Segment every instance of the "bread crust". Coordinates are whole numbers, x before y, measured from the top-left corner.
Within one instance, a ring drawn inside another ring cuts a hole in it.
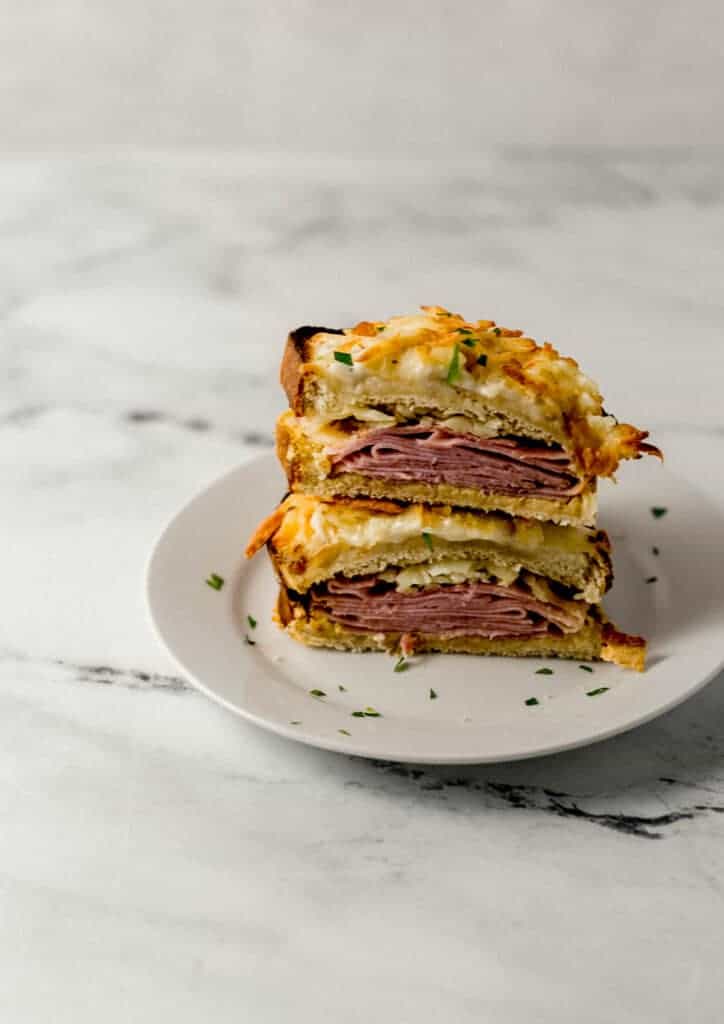
[[[601,624],[602,636],[601,659],[640,672],[644,671],[647,649],[646,641],[642,637],[621,632],[608,620],[601,609],[597,609],[597,614]]]
[[[607,661],[641,672],[645,668],[646,643],[642,638],[621,633],[608,622],[600,609],[592,608],[581,630],[572,634],[524,638],[451,637],[442,635],[418,634],[406,638],[405,648],[416,653],[432,652],[514,657],[552,657],[585,661]],[[349,629],[335,622],[319,608],[309,611],[303,602],[288,593],[282,585],[278,597],[276,619],[292,638],[308,646],[360,652],[369,651],[399,652],[402,638],[400,632],[363,633]]]
[[[308,356],[307,344],[312,337],[321,333],[328,334],[343,334],[342,330],[317,326],[306,325],[298,328],[289,334],[285,347],[280,368],[280,382],[289,402],[290,407],[299,415],[303,413],[304,403],[304,366]]]

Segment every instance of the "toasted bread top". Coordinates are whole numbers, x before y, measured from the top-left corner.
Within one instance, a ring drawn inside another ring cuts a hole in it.
[[[574,360],[560,355],[549,343],[539,345],[521,332],[499,327],[492,320],[469,321],[440,307],[422,307],[422,313],[371,322],[365,321],[344,330],[315,327],[302,327],[289,336],[281,370],[281,381],[294,412],[328,422],[352,416],[364,422],[406,418],[417,414],[464,415],[489,424],[499,433],[517,433],[561,444],[572,456],[582,476],[612,476],[621,460],[648,454],[661,455],[659,449],[647,442],[648,432],[618,421],[605,412],[599,391]]]

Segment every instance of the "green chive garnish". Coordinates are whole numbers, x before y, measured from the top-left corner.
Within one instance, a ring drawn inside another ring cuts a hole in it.
[[[381,713],[372,707],[367,706],[364,710],[365,717],[382,717]]]
[[[353,365],[353,359],[350,353],[338,351],[334,350],[334,356],[335,360],[346,365],[351,366]]]
[[[339,684],[338,686],[338,690],[341,692],[347,692],[345,687],[343,685]]]
[[[459,349],[456,343],[453,349],[453,353],[447,371],[446,382],[450,385],[452,385],[458,377],[460,373],[460,368]]]
[[[551,668],[545,667],[537,669],[535,674],[552,675],[553,671]]]
[[[651,507],[650,511],[653,517],[657,519],[662,517],[667,514],[668,509],[665,507]]]
[[[611,688],[603,686],[586,692],[586,695],[590,697],[594,697],[608,691]]]
[[[341,728],[337,731],[341,734],[347,736],[351,736],[350,732],[344,729]]]
[[[298,720],[294,720],[289,723],[290,724],[295,726],[303,724]]]
[[[660,554],[660,550],[657,546],[653,546],[651,550],[652,554],[652,555],[657,556]]]
[[[352,717],[362,718],[366,716],[364,711],[353,711],[351,714]]]
[[[470,335],[473,333],[470,329],[466,328],[459,328],[458,330],[457,328],[457,333],[464,335]]]
[[[532,706],[539,705],[539,701],[536,697],[532,697],[525,700],[525,705],[528,706]]]
[[[476,338],[464,337],[462,342],[468,347],[474,347],[476,344]]]
[[[406,661],[404,655],[401,655],[395,665],[393,671],[396,672],[401,672],[406,670],[409,668],[409,664]]]
[[[212,573],[205,581],[208,586],[217,591],[221,590],[225,582],[223,578],[216,573]]]
[[[434,689],[430,688],[429,693],[429,700],[433,700],[437,699],[438,695],[436,691]]]
[[[432,536],[430,533],[423,531],[422,533],[422,537],[425,544],[430,551],[433,547],[433,541]]]
[[[500,336],[502,330],[498,327],[496,327],[492,329],[492,333],[496,335],[496,336]]]
[[[579,665],[579,669],[592,673],[594,671],[592,667],[587,665]]]
[[[318,697],[326,697],[326,693],[320,689],[311,689],[309,692],[311,696]]]
[[[245,635],[245,640],[246,644],[252,646],[256,645],[256,641],[252,640],[248,635]]]
[[[255,629],[257,625],[257,620],[252,616],[251,615],[247,615],[247,621],[250,627],[250,628]]]
[[[645,581],[647,584],[651,584],[657,582],[658,578],[657,576],[650,576],[652,577],[648,577]]]
[[[485,354],[481,354],[477,359],[476,361],[478,365],[485,366],[487,365],[487,355]]]

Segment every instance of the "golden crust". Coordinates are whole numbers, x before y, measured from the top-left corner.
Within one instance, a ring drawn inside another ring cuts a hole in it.
[[[285,512],[284,502],[282,503],[267,517],[261,522],[250,539],[245,550],[245,558],[252,558],[279,530],[284,520]]]
[[[308,343],[312,337],[320,333],[331,334],[338,333],[342,335],[343,331],[324,327],[304,326],[292,332],[288,337],[280,368],[280,383],[286,395],[290,405],[299,414],[303,408],[304,368],[306,361],[312,357],[312,348]]]
[[[352,575],[383,570],[386,566],[408,565],[453,558],[483,559],[493,567],[503,568],[515,565],[574,587],[588,602],[598,601],[612,581],[609,542],[604,531],[562,526],[495,513],[460,510],[448,506],[404,505],[385,500],[349,498],[328,499],[293,493],[257,528],[245,552],[249,558],[266,543],[279,574],[287,586],[302,593],[315,583],[341,572]]]
[[[555,439],[569,450],[584,473],[601,476],[612,476],[621,460],[648,454],[662,456],[658,448],[645,442],[648,433],[629,424],[618,423],[604,411],[602,395],[573,359],[562,356],[547,342],[541,346],[520,332],[498,327],[490,320],[469,321],[440,307],[422,307],[423,313],[370,323],[366,321],[345,330],[305,327],[290,334],[282,363],[282,383],[294,413],[314,412],[321,385],[327,389],[326,408],[330,416],[356,393],[368,403],[373,393],[381,400],[402,401],[417,387],[418,393],[438,393],[438,405],[454,396],[489,410],[503,407],[536,435]],[[337,360],[335,351],[351,358],[352,365]]]
[[[525,638],[452,637],[418,634],[405,640],[418,652],[460,653],[512,657],[558,657],[582,661],[603,660],[640,671],[644,668],[646,644],[642,638],[619,633],[608,623],[600,610],[594,607],[579,631],[573,634]],[[322,610],[314,609],[311,613],[281,586],[274,619],[294,639],[309,646],[352,651],[379,651],[398,652],[403,638],[399,632],[367,634],[350,630],[333,621]],[[610,637],[614,634],[624,640],[611,644]]]
[[[599,611],[602,624],[602,646],[600,656],[602,660],[630,668],[639,672],[644,671],[646,656],[646,642],[642,637],[621,632]]]
[[[287,410],[278,417],[276,433],[277,456],[286,473],[290,491],[311,494],[326,498],[341,497],[358,497],[387,498],[396,501],[461,507],[487,511],[501,511],[513,516],[543,520],[563,525],[590,526],[595,524],[597,504],[595,480],[591,480],[581,493],[569,497],[551,498],[486,494],[477,489],[443,483],[431,484],[419,481],[404,481],[386,480],[348,472],[329,476],[330,463],[323,446],[306,434],[302,426],[302,420]]]

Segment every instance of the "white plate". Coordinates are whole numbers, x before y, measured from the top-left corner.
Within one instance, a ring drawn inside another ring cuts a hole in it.
[[[597,663],[589,673],[575,662],[432,655],[416,658],[408,671],[393,673],[394,658],[383,654],[355,654],[309,649],[292,641],[270,621],[277,588],[265,552],[245,563],[242,552],[255,526],[278,504],[286,485],[271,453],[239,467],[210,486],[183,508],[158,540],[148,567],[147,594],[152,619],[163,643],[186,676],[206,695],[258,725],[304,743],[361,756],[422,763],[475,763],[519,759],[579,746],[622,732],[661,714],[697,691],[718,671],[724,659],[724,594],[722,564],[724,523],[717,509],[650,458],[624,468],[619,486],[604,486],[599,521],[612,537],[616,582],[606,605],[618,627],[650,638],[649,666],[644,675]],[[211,572],[226,579],[219,592],[204,583]],[[372,706],[382,717],[354,717],[351,712]],[[669,513],[656,519],[650,506],[665,506]],[[592,698],[586,692],[605,685],[610,690]],[[553,675],[537,675],[535,670],[547,663]],[[255,630],[246,625],[247,613],[259,622]],[[325,691],[325,698],[311,696],[312,688]],[[537,707],[524,704],[530,696],[539,699]]]

